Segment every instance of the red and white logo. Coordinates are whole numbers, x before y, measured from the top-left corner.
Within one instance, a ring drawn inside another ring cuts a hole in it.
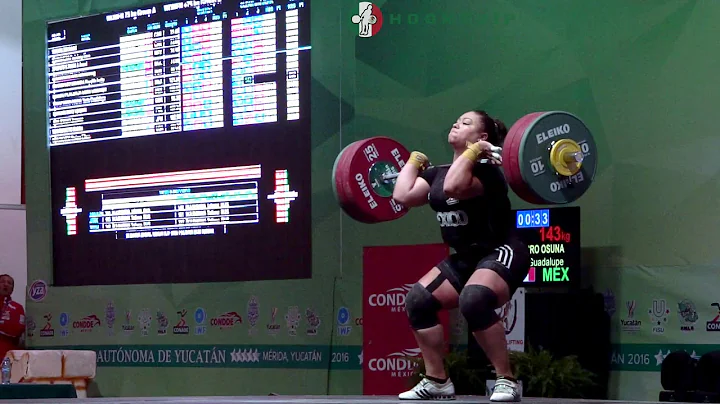
[[[406,296],[413,286],[413,284],[405,284],[401,287],[397,287],[386,290],[384,293],[376,293],[368,296],[368,304],[372,307],[387,307],[390,312],[405,312],[405,304]]]
[[[238,324],[242,324],[242,317],[236,312],[227,312],[219,316],[210,319],[210,325],[213,327],[219,327],[220,329],[224,329],[231,328]]]
[[[524,279],[523,282],[527,283],[529,282],[531,283],[536,281],[536,271],[535,267],[531,267],[527,275]]]
[[[352,22],[358,25],[358,36],[365,38],[371,37],[377,34],[382,27],[383,19],[382,13],[379,7],[372,3],[368,2],[360,2],[359,4],[358,15],[352,15]]]
[[[73,322],[72,325],[73,329],[78,329],[82,332],[91,332],[93,328],[101,326],[101,321],[97,316],[93,314],[85,317],[79,320]]]
[[[387,372],[389,377],[407,378],[411,377],[418,366],[418,364],[408,359],[409,358],[416,358],[420,356],[421,352],[419,348],[413,348],[411,349],[404,349],[398,352],[393,352],[383,357],[369,359],[367,364],[368,368],[371,372]]]

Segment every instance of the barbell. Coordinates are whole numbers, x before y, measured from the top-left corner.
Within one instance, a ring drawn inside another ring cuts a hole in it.
[[[594,180],[597,168],[597,149],[590,130],[576,115],[562,111],[534,112],[522,117],[512,125],[499,152],[501,156],[503,172],[510,187],[520,198],[530,203],[539,205],[566,204],[575,201],[587,191]],[[402,144],[387,136],[377,136],[352,142],[338,154],[334,163],[332,184],[335,196],[343,211],[352,218],[363,223],[378,223],[397,219],[408,213],[408,208],[394,200],[392,196],[395,180],[411,154]]]

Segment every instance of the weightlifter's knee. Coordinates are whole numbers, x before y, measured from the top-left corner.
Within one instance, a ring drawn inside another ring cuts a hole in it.
[[[418,330],[434,327],[435,325],[439,324],[438,313],[442,306],[438,299],[433,296],[431,292],[419,283],[415,283],[406,296],[405,309],[409,319],[410,324],[413,329]]]
[[[483,285],[466,285],[460,294],[459,299],[459,308],[467,322],[471,332],[485,330],[498,321],[499,317],[495,311],[498,300],[497,296],[493,290]]]

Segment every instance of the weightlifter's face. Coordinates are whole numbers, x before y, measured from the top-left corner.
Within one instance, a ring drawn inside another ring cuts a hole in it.
[[[482,138],[486,138],[487,136],[482,129],[482,121],[480,115],[472,111],[462,114],[453,125],[448,135],[448,141],[454,148],[465,149],[467,142],[475,143]]]

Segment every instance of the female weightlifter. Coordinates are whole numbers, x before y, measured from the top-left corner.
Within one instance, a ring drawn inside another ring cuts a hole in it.
[[[424,360],[426,371],[424,377],[414,388],[399,395],[400,399],[420,400],[427,399],[453,399],[455,395],[454,385],[447,375],[443,362],[444,334],[438,319],[438,310],[459,308],[474,336],[495,368],[497,378],[491,401],[520,401],[519,387],[510,367],[504,327],[495,311],[510,299],[527,274],[530,262],[528,247],[514,234],[515,222],[508,195],[508,186],[499,166],[501,162],[494,146],[501,146],[507,133],[507,127],[499,120],[493,119],[484,111],[469,111],[459,117],[448,134],[448,142],[454,150],[453,162],[450,166],[430,167],[427,156],[414,150],[396,180],[393,197],[396,201],[409,207],[416,207],[429,203],[439,222],[442,238],[455,252],[434,267],[413,286],[406,297],[406,312]],[[490,163],[479,162],[486,158]]]

